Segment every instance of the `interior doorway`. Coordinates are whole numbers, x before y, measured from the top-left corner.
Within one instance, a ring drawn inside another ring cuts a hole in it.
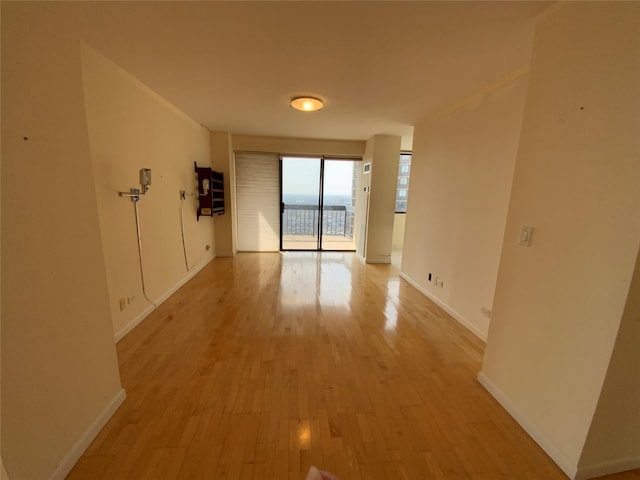
[[[322,251],[356,251],[353,232],[356,190],[355,186],[357,161],[323,157],[308,157],[282,156],[280,162],[281,208],[280,237],[280,249],[286,251],[291,250]]]

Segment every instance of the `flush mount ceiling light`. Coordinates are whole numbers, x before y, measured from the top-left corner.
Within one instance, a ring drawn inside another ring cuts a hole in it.
[[[324,105],[323,101],[319,99],[314,97],[303,96],[301,97],[295,97],[291,100],[290,104],[294,109],[306,112],[310,112],[315,111],[322,109]]]

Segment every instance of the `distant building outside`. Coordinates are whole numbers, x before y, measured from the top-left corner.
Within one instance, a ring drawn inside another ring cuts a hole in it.
[[[398,175],[395,211],[397,213],[406,213],[407,209],[407,203],[411,165],[412,154],[408,152],[403,152],[400,156]]]

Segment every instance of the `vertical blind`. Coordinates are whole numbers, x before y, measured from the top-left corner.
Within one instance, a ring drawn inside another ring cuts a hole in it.
[[[257,252],[272,251],[278,251],[280,247],[280,202],[279,179],[279,157],[274,154],[238,153],[235,156],[237,219],[237,242],[239,251],[253,251]]]

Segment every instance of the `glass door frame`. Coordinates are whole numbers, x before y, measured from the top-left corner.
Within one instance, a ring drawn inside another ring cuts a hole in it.
[[[325,175],[325,160],[361,162],[363,157],[344,157],[336,155],[331,156],[325,155],[317,155],[279,154],[279,170],[280,180],[279,184],[280,198],[280,250],[285,252],[290,251],[294,252],[298,251],[317,252],[321,251],[334,252],[351,252],[355,251],[355,246],[353,250],[325,250],[322,248],[323,238],[323,224]],[[318,201],[318,218],[317,222],[318,236],[315,249],[305,248],[296,249],[288,248],[283,248],[284,234],[284,218],[285,204],[283,196],[284,192],[283,181],[283,158],[319,159],[320,163]]]

